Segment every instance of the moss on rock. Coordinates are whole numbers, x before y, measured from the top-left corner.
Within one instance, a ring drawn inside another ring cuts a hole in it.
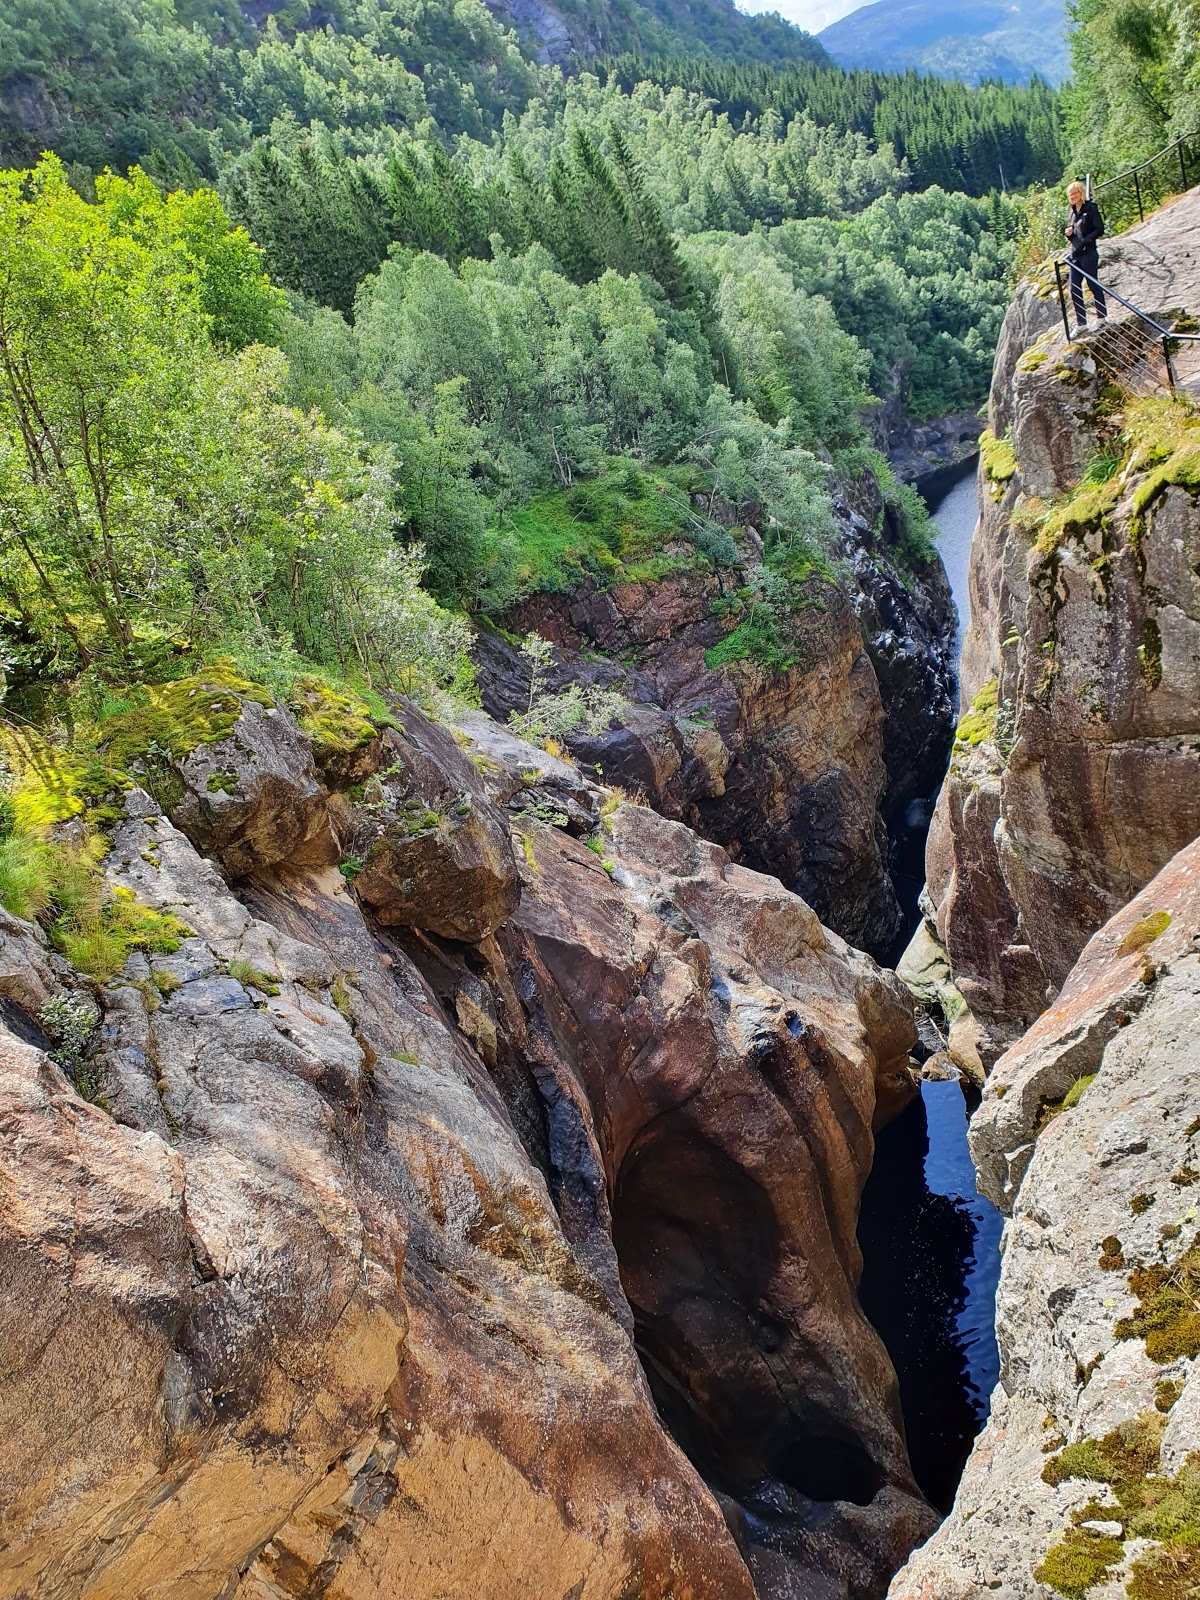
[[[1200,1356],[1200,1236],[1200,1234],[1174,1263],[1139,1265],[1129,1274],[1128,1287],[1139,1299],[1133,1315],[1117,1322],[1115,1332],[1118,1339],[1144,1338],[1147,1356],[1153,1361],[1163,1365],[1179,1357]]]
[[[296,680],[288,696],[288,703],[302,731],[311,739],[318,762],[329,756],[350,754],[370,743],[383,728],[393,725],[390,718],[375,715],[363,699],[349,690],[335,689],[318,677],[307,676]]]
[[[201,745],[218,743],[232,732],[246,702],[256,702],[266,708],[274,707],[274,698],[266,688],[245,678],[231,661],[221,660],[190,677],[158,686],[141,685],[133,692],[137,705],[102,726],[102,746],[109,764],[123,772],[150,751],[165,751],[175,760],[181,760]]]
[[[1140,952],[1162,935],[1170,925],[1172,919],[1170,911],[1160,910],[1148,914],[1140,919],[1128,930],[1118,949],[1118,955],[1123,957]]]
[[[966,747],[977,746],[992,738],[995,730],[998,701],[998,685],[996,679],[990,679],[981,688],[972,701],[970,709],[960,718],[955,735],[955,744]]]
[[[1049,1549],[1034,1575],[1041,1583],[1072,1600],[1077,1600],[1105,1577],[1122,1560],[1124,1549],[1122,1539],[1078,1528],[1068,1529],[1063,1540]]]
[[[985,429],[979,439],[979,448],[984,471],[989,483],[989,489],[994,499],[999,500],[1003,495],[1004,487],[1016,474],[1017,466],[1014,448],[1010,440],[1006,438],[998,439],[992,429]]]

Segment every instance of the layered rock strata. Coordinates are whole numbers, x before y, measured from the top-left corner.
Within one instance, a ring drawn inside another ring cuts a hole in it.
[[[475,712],[447,727],[402,704],[393,727],[318,756],[285,709],[253,702],[221,741],[174,763],[174,783],[129,790],[105,865],[110,889],[177,916],[191,932],[172,953],[132,956],[118,978],[98,988],[73,975],[32,925],[0,920],[0,1371],[0,1595],[245,1600],[446,1596],[715,1600],[816,1593],[866,1600],[933,1522],[907,1468],[890,1363],[857,1305],[856,1209],[872,1151],[872,1124],[910,1094],[911,1009],[899,984],[828,931],[803,901],[674,822],[616,797]],[[50,1050],[50,1000],[98,1023],[75,1052]]]
[[[899,1573],[889,1592],[892,1600],[957,1600],[983,1594],[1025,1600],[1086,1591],[1093,1596],[1185,1594],[1197,1578],[1193,1534],[1200,1453],[1200,1324],[1194,1312],[1200,1276],[1196,1195],[1200,1148],[1200,851],[1200,842],[1182,851],[1089,942],[1052,1008],[996,1064],[969,1132],[983,1191],[1008,1214],[996,1320],[1002,1370],[987,1426],[975,1444],[950,1517]]]
[[[961,674],[963,719],[927,847],[931,926],[946,948],[955,983],[980,1024],[980,1051],[985,1064],[1032,1022],[1059,989],[1088,938],[1200,830],[1200,523],[1194,488],[1159,471],[1163,455],[1136,443],[1136,433],[1171,424],[1129,411],[1136,397],[1114,382],[1095,332],[1067,345],[1058,323],[1058,304],[1044,276],[1022,286],[1006,320],[997,357],[979,477],[981,516],[971,552],[971,620],[965,632]],[[1200,230],[1200,197],[1194,192],[1106,250],[1105,276],[1153,312],[1200,301],[1200,272],[1182,244]]]
[[[690,560],[690,547],[667,548],[679,565],[659,581],[602,587],[590,579],[571,593],[536,593],[505,620],[510,632],[536,631],[557,647],[549,686],[559,691],[572,682],[615,689],[630,702],[618,725],[597,736],[569,740],[579,759],[717,843],[743,863],[778,876],[845,938],[882,958],[892,947],[902,919],[888,865],[889,831],[915,799],[932,797],[945,769],[952,719],[954,609],[941,563],[901,555],[902,531],[871,477],[836,490],[838,581],[810,581],[811,601],[788,621],[787,666],[763,665],[750,658],[710,669],[705,659],[731,629],[717,604],[747,590],[748,572],[763,552],[748,509],[712,508],[733,526],[740,566],[714,570]],[[528,704],[529,666],[504,636],[482,635],[478,653],[485,707],[501,721]]]

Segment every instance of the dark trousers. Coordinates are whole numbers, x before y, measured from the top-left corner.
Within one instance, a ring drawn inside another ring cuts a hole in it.
[[[1106,299],[1103,288],[1095,280],[1098,275],[1099,265],[1098,250],[1094,248],[1077,257],[1071,257],[1069,279],[1070,292],[1077,323],[1082,324],[1086,322],[1084,287],[1086,281],[1090,289],[1097,313],[1102,319],[1107,315]]]

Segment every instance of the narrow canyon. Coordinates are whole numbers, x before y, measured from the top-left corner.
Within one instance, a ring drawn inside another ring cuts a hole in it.
[[[764,508],[709,493],[701,510],[730,542],[725,563],[676,562],[654,576],[526,594],[474,640],[481,705],[413,692],[370,705],[316,683],[288,700],[226,660],[157,686],[113,717],[87,770],[24,726],[7,735],[2,758],[23,803],[52,806],[59,833],[102,832],[105,894],[158,929],[104,982],[82,975],[33,919],[0,910],[0,1594],[12,1600],[919,1600],[1184,1597],[1200,1589],[1200,1223],[1200,425],[1189,396],[1122,390],[1092,332],[1068,342],[1045,267],[1021,281],[1002,330],[976,475],[938,484],[941,555],[911,546],[895,496],[872,470],[836,481],[834,559],[798,612],[779,663],[719,657],[729,607],[762,569]],[[1152,311],[1200,311],[1200,191],[1192,190],[1110,245],[1114,285],[1145,293],[1145,260],[1173,259]],[[621,714],[554,740],[520,736],[534,693],[620,696]]]

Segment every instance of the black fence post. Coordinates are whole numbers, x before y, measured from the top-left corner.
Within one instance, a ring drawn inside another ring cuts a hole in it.
[[[1144,222],[1145,218],[1140,182],[1136,168],[1132,173],[1135,186],[1135,191],[1139,213],[1140,220]]]
[[[1176,387],[1176,378],[1170,351],[1170,341],[1165,334],[1162,339],[1162,345],[1169,388],[1174,395]]]
[[[1056,258],[1054,262],[1059,301],[1065,335],[1069,342],[1071,338],[1071,332],[1068,318],[1065,294],[1062,275],[1062,262]]]
[[[1186,190],[1188,186],[1185,153],[1185,140],[1181,138],[1179,142],[1178,149],[1181,173],[1182,187]]]

